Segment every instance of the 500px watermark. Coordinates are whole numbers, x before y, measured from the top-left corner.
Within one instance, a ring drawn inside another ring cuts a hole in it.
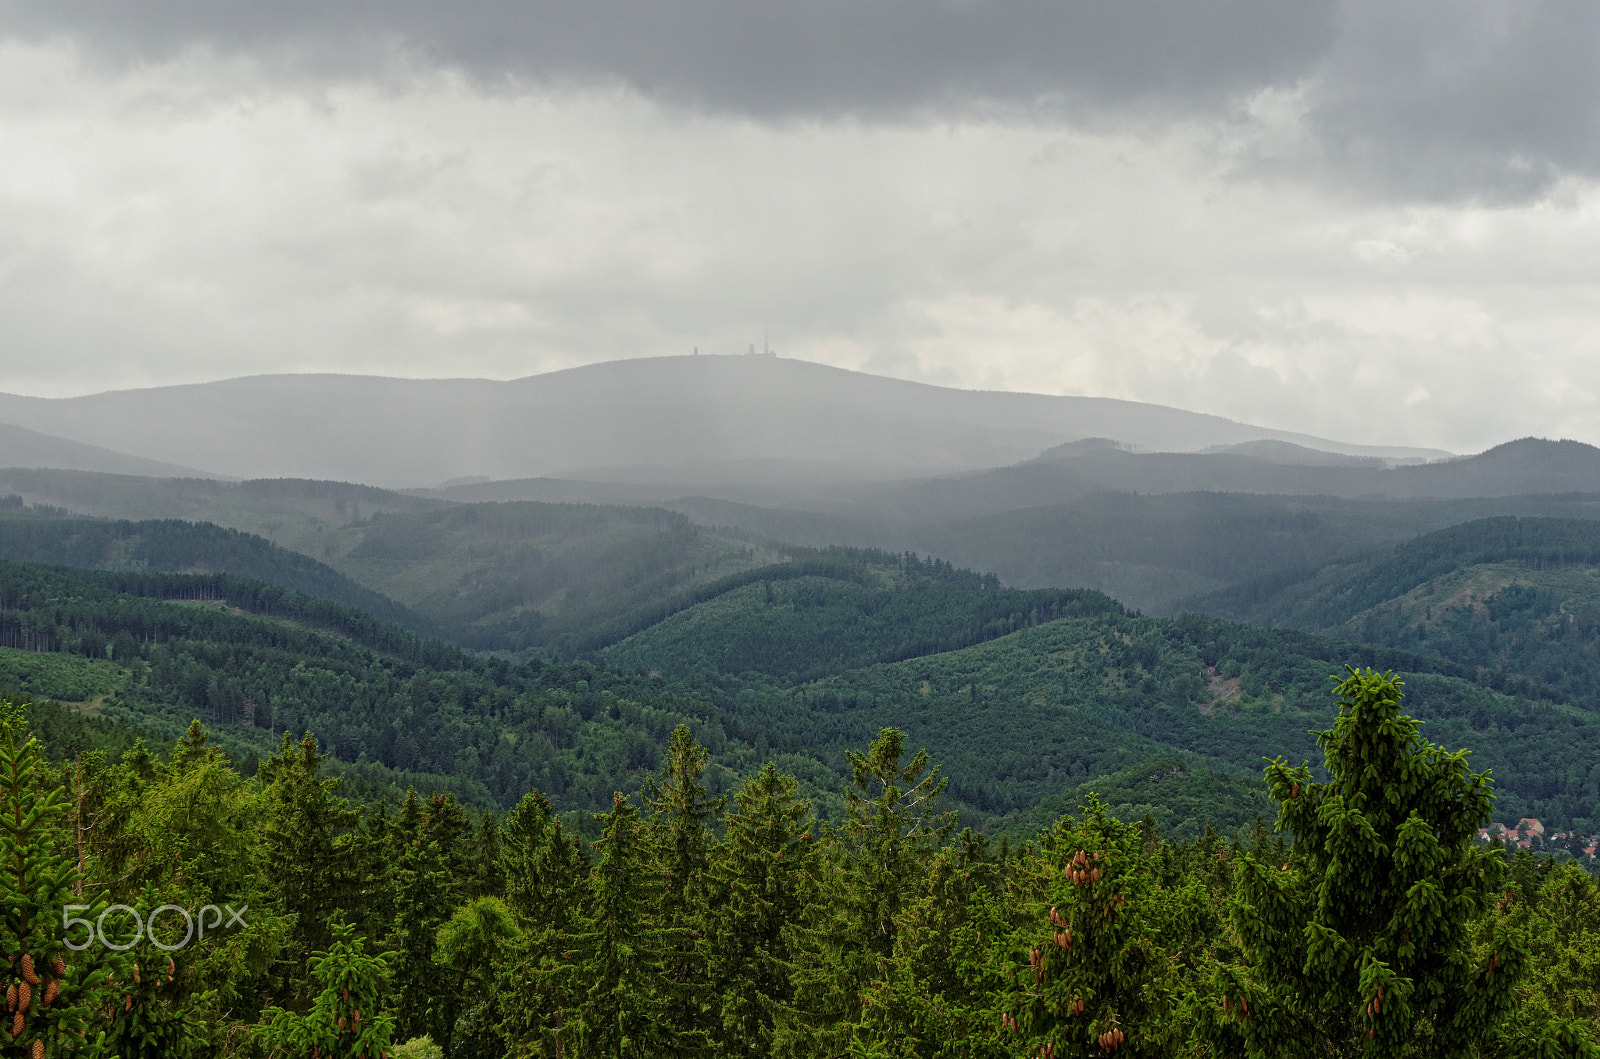
[[[98,940],[103,947],[116,951],[127,951],[147,937],[152,945],[165,951],[174,951],[184,947],[194,940],[203,940],[207,933],[248,925],[244,917],[249,905],[235,910],[232,905],[217,906],[208,904],[200,908],[197,917],[178,905],[164,904],[154,909],[146,917],[130,906],[118,904],[107,907],[93,920],[77,917],[72,913],[90,910],[92,905],[66,905],[63,910],[63,930],[68,933],[80,926],[87,932],[80,942],[65,936],[62,942],[70,949],[81,952]],[[182,938],[175,942],[163,940],[156,933],[157,918],[168,913],[168,918],[181,917],[185,928]],[[111,932],[107,931],[106,919],[114,913],[123,913],[131,920],[132,936],[128,937],[123,921],[113,920]]]

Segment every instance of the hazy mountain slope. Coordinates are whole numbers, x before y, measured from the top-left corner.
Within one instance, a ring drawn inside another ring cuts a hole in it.
[[[226,573],[263,582],[364,611],[378,619],[417,632],[433,634],[432,625],[393,600],[367,588],[319,562],[254,535],[209,524],[169,520],[136,522],[0,514],[0,560],[107,570],[149,571],[183,573]]]
[[[603,645],[674,609],[673,601],[699,585],[780,559],[775,551],[724,538],[696,526],[680,514],[657,508],[510,503],[449,506],[435,511],[383,515],[333,532],[338,551],[328,562],[359,581],[402,601],[437,624],[456,643],[488,650],[540,649],[570,656]]]
[[[1600,701],[1600,522],[1527,518],[1499,518],[1469,522],[1407,541],[1386,554],[1357,563],[1329,566],[1312,576],[1265,578],[1194,600],[1195,606],[1214,614],[1261,624],[1323,632],[1434,653],[1465,665],[1493,667],[1522,674],[1580,700]]]
[[[539,478],[462,482],[413,492],[423,495],[462,502],[515,501],[657,504],[694,496],[767,506],[856,503],[884,488],[904,486],[904,469],[845,463],[773,459],[694,462],[675,466],[661,465],[588,469],[584,478]],[[923,481],[921,474],[909,480]]]
[[[766,507],[689,497],[669,505],[703,528],[687,551],[667,547],[643,526],[657,515],[613,515],[629,528],[616,538],[573,528],[540,543],[534,530],[490,530],[472,517],[446,518],[458,505],[363,486],[293,480],[226,482],[135,478],[74,472],[0,470],[0,494],[15,492],[31,501],[102,516],[206,521],[255,533],[327,564],[369,588],[401,601],[480,647],[589,644],[585,651],[614,641],[608,608],[632,614],[615,640],[636,631],[642,615],[673,613],[679,594],[723,575],[778,560],[783,545],[864,547],[936,555],[1022,588],[1093,588],[1149,613],[1167,613],[1182,600],[1276,571],[1309,571],[1463,521],[1504,514],[1586,518],[1600,516],[1600,503],[1579,496],[1406,501],[1216,494],[1094,495],[1066,504],[944,522],[896,519],[854,505],[822,510]],[[403,536],[402,553],[427,560],[415,567],[384,550]],[[382,515],[405,515],[362,548]],[[537,589],[529,578],[563,578],[559,592]],[[624,587],[635,570],[654,571]]]
[[[0,422],[0,467],[65,469],[116,474],[165,477],[180,476],[203,476],[207,474],[191,467],[149,459],[119,451]]]
[[[1386,467],[1379,461],[1289,463],[1281,449],[1270,458],[1236,452],[1196,453],[1133,453],[1107,443],[1076,443],[1015,465],[919,481],[895,483],[868,490],[837,490],[843,509],[859,509],[863,514],[924,523],[982,516],[1010,510],[1067,503],[1096,493],[1119,492],[1146,494],[1209,492],[1422,500],[1501,497],[1543,494],[1600,494],[1600,449],[1577,442],[1522,439],[1467,457],[1419,465]]]
[[[1270,430],[1165,407],[1105,399],[954,390],[772,357],[654,357],[606,363],[505,382],[478,380],[406,380],[348,376],[270,376],[52,400],[0,395],[0,419],[36,429],[54,429],[83,442],[124,447],[150,458],[179,462],[204,451],[208,467],[241,477],[287,476],[361,481],[380,485],[423,486],[461,477],[521,478],[601,468],[770,459],[850,465],[850,477],[1005,465],[1075,437],[1106,436],[1145,448],[1182,451],[1273,437],[1333,451],[1406,455],[1416,451],[1371,449]]]
[[[1506,514],[1600,519],[1600,501],[1574,497],[1513,497],[1464,500],[1376,500],[1224,494],[1171,494],[1148,496],[1102,493],[1067,504],[1015,510],[954,522],[907,522],[847,509],[843,512],[760,507],[704,498],[687,498],[667,505],[726,533],[813,546],[829,542],[937,555],[964,567],[997,574],[1007,585],[1022,588],[1089,588],[1104,591],[1131,607],[1150,613],[1168,613],[1183,600],[1275,571],[1293,571],[1302,578],[1329,562],[1358,559],[1414,536],[1473,519]]]
[[[1021,510],[940,526],[918,538],[917,545],[965,566],[997,573],[1006,583],[1019,587],[1087,587],[1105,591],[1133,607],[1153,613],[1170,613],[1187,597],[1282,570],[1309,571],[1331,562],[1346,561],[1421,534],[1477,518],[1506,514],[1600,518],[1600,504],[1575,498],[1539,497],[1403,501],[1213,494],[1126,495],[1104,494],[1059,507]]]
[[[458,499],[556,499],[630,503],[666,503],[683,511],[696,502],[721,519],[709,501],[748,504],[784,512],[764,519],[793,528],[769,531],[780,539],[887,546],[891,540],[915,547],[928,527],[1027,509],[1072,504],[1101,493],[1168,494],[1206,492],[1282,496],[1425,501],[1600,493],[1600,450],[1578,443],[1523,439],[1475,456],[1417,466],[1388,466],[1382,460],[1318,453],[1281,442],[1257,442],[1213,453],[1134,453],[1100,438],[1058,446],[1041,457],[1004,467],[929,478],[881,482],[821,481],[798,474],[778,475],[765,484],[684,471],[677,482],[542,479],[462,485],[433,494]],[[856,534],[824,541],[818,536],[837,531]]]
[[[74,514],[133,520],[170,519],[210,523],[263,536],[272,542],[321,560],[340,550],[331,530],[362,523],[376,513],[438,509],[447,505],[439,501],[350,483],[283,479],[230,482],[191,478],[149,478],[67,471],[0,469],[0,495],[16,494],[31,504],[56,506]]]
[[[1302,466],[1379,467],[1391,465],[1397,462],[1376,457],[1356,456],[1318,450],[1287,442],[1269,439],[1219,447],[1205,451],[1254,457],[1275,463]],[[1411,462],[1426,462],[1419,458]],[[1047,451],[1042,458],[1051,456]]]
[[[781,558],[776,550],[704,532],[679,514],[661,509],[548,504],[460,505],[358,485],[300,480],[256,480],[232,483],[193,479],[144,479],[70,472],[0,470],[0,495],[13,492],[30,502],[103,517],[168,518],[210,522],[260,535],[285,548],[310,556],[379,596],[398,602],[433,630],[455,642],[490,650],[582,650],[620,621],[617,640],[638,628],[638,614],[670,613],[667,601],[700,583]]]

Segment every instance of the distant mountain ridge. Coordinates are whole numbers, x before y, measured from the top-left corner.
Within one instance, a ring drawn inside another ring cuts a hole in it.
[[[1186,451],[1271,439],[1344,454],[1402,458],[1442,456],[1427,450],[1357,446],[1160,406],[1113,399],[951,389],[774,357],[687,356],[607,362],[504,382],[476,379],[413,380],[339,375],[277,375],[54,399],[0,395],[0,421],[174,464],[199,463],[231,476],[334,479],[395,487],[425,486],[460,478],[581,477],[584,470],[760,460],[840,465],[840,479],[907,476],[1007,465],[1073,439],[1103,435],[1144,450]]]
[[[59,430],[48,433],[0,422],[0,466],[33,469],[63,469],[115,474],[166,477],[211,476],[206,472],[197,470],[192,467],[134,456],[122,451],[57,436]]]
[[[1289,496],[1404,499],[1453,499],[1570,494],[1600,494],[1600,448],[1577,442],[1527,438],[1499,445],[1480,454],[1422,464],[1391,466],[1380,460],[1326,458],[1326,453],[1307,453],[1308,463],[1285,462],[1292,453],[1270,449],[1266,456],[1244,451],[1138,453],[1106,444],[1061,446],[1034,459],[1008,466],[912,482],[900,482],[859,491],[853,507],[904,520],[948,520],[1072,502],[1098,494],[1116,492],[1150,495],[1204,492]]]

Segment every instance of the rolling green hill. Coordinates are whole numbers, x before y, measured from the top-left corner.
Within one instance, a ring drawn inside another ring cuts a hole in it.
[[[1199,618],[1177,621],[1136,617],[1090,594],[1060,594],[1073,612],[972,646],[845,670],[808,683],[681,681],[583,664],[513,664],[429,643],[350,609],[229,576],[76,571],[0,562],[0,674],[31,694],[79,701],[132,728],[173,736],[193,716],[212,724],[240,755],[268,750],[277,732],[313,730],[346,769],[380,783],[448,788],[481,805],[510,805],[529,789],[541,789],[566,811],[600,807],[613,790],[636,789],[675,724],[689,722],[712,753],[718,778],[746,773],[770,756],[801,778],[825,812],[835,811],[849,751],[865,747],[883,726],[898,726],[945,767],[955,805],[967,822],[993,829],[1025,828],[1066,792],[1100,784],[1128,804],[1155,805],[1124,772],[1179,753],[1188,780],[1156,784],[1169,827],[1196,825],[1198,791],[1239,790],[1218,803],[1212,818],[1234,823],[1250,815],[1254,777],[1264,757],[1315,758],[1311,730],[1332,716],[1327,677],[1347,662],[1401,670],[1410,684],[1409,705],[1440,743],[1474,748],[1476,765],[1494,767],[1506,814],[1586,821],[1600,814],[1600,725],[1595,716],[1497,674],[1480,673],[1426,656]],[[761,581],[705,602],[765,606]],[[693,650],[691,632],[720,637],[715,620],[680,628],[675,650]],[[810,575],[772,584],[774,593],[814,589]],[[856,658],[817,651],[814,668],[850,664]],[[848,615],[846,592],[822,609]],[[858,606],[846,627],[862,628],[867,609]],[[960,627],[954,620],[927,627],[939,635]]]
[[[727,590],[661,621],[600,652],[607,665],[713,679],[721,674],[784,683],[803,682],[856,667],[954,650],[1069,615],[1078,616],[1121,610],[1115,602],[1099,593],[1055,590],[1023,591],[1000,588],[998,582],[909,555],[896,556],[835,550],[833,556],[760,568],[726,584]]]
[[[145,537],[153,519],[205,522],[259,536],[324,564],[317,584],[307,564],[296,565],[272,550],[213,535],[190,562],[184,549],[157,559],[148,547],[101,542],[107,531],[96,531],[79,543],[63,532],[49,543],[44,529],[14,557],[69,565],[112,566],[124,563],[121,553],[142,547],[150,568],[236,569],[220,561],[222,551],[251,552],[252,559],[239,572],[371,610],[402,624],[409,622],[474,649],[573,655],[620,638],[695,585],[783,558],[779,551],[720,536],[664,509],[573,504],[455,504],[346,483],[278,479],[232,483],[195,479],[141,479],[74,472],[0,470],[0,494],[78,514],[146,520]]]
[[[1494,673],[1481,674],[1429,656],[1195,617],[1177,621],[1110,614],[1056,621],[958,651],[855,670],[800,687],[747,719],[786,732],[821,730],[844,745],[884,725],[900,727],[946,765],[959,799],[991,818],[1003,819],[1096,775],[1114,772],[1176,748],[1252,774],[1265,758],[1317,759],[1311,729],[1324,727],[1332,716],[1328,677],[1347,663],[1396,670],[1410,683],[1409,710],[1429,723],[1429,738],[1451,746],[1473,748],[1475,765],[1493,767],[1505,806],[1559,818],[1590,818],[1600,797],[1600,714],[1547,698],[1535,687]]]
[[[350,766],[453,784],[475,801],[496,805],[534,785],[570,808],[590,806],[655,762],[667,717],[690,717],[731,775],[776,752],[826,801],[845,769],[845,754],[892,724],[944,763],[965,820],[995,828],[1024,826],[1051,797],[1175,754],[1214,791],[1256,773],[1263,757],[1315,758],[1310,730],[1327,721],[1327,676],[1348,662],[1402,670],[1435,741],[1472,748],[1499,778],[1506,812],[1577,821],[1600,816],[1594,721],[1593,700],[1595,522],[1499,519],[1394,544],[1462,516],[1510,508],[1589,513],[1587,498],[1403,502],[1194,494],[1094,496],[1064,508],[1024,510],[922,531],[1036,569],[1143,575],[1170,597],[1178,587],[1247,586],[1208,600],[1215,613],[1331,634],[1255,629],[1215,619],[1142,618],[1091,592],[1002,589],[996,578],[905,555],[760,544],[664,509],[540,503],[447,504],[329,482],[162,482],[145,499],[223,512],[321,548],[326,567],[232,531],[170,523],[114,523],[25,515],[0,520],[7,555],[112,568],[96,575],[35,571],[65,582],[25,604],[0,599],[0,643],[119,666],[125,685],[39,689],[54,670],[14,668],[17,686],[90,704],[130,723],[175,724],[188,713],[222,725],[243,745],[281,727],[315,729]],[[419,627],[468,647],[604,660],[603,667],[516,665],[433,645],[338,601],[383,612],[374,591],[409,605]],[[72,495],[80,506],[120,504],[121,479],[55,474],[26,497]],[[185,578],[156,573],[162,566],[215,571]],[[1249,798],[1226,801],[1228,820],[1248,812]],[[1189,827],[1196,815],[1177,807],[1167,823]],[[86,611],[46,601],[82,597]]]
[[[591,666],[510,665],[500,660],[470,657],[443,643],[424,641],[355,611],[255,582],[216,575],[139,574],[69,570],[0,562],[0,690],[93,705],[97,713],[163,739],[176,738],[193,717],[213,726],[237,757],[271,752],[282,733],[312,731],[347,771],[382,784],[452,790],[478,805],[509,807],[531,788],[543,791],[566,810],[603,808],[613,791],[637,789],[678,722],[691,724],[715,750],[716,776],[732,777],[774,755],[806,779],[831,778],[809,757],[763,733],[748,737],[704,698],[662,681],[634,681]]]
[[[1600,701],[1600,523],[1584,520],[1494,518],[1470,522],[1410,540],[1388,552],[1365,561],[1254,581],[1195,600],[1195,607],[1217,615],[1258,624],[1320,632],[1436,654],[1468,666],[1492,667],[1523,675],[1580,701]]]

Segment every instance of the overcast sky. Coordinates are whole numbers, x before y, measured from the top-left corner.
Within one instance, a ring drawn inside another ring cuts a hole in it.
[[[1472,451],[1524,434],[1600,439],[1600,4],[1448,3],[1112,0],[534,0],[279,0],[0,0],[0,391],[53,395],[289,370],[509,378],[616,357],[744,350],[768,333],[780,354],[941,384],[1134,398],[1347,439]]]

